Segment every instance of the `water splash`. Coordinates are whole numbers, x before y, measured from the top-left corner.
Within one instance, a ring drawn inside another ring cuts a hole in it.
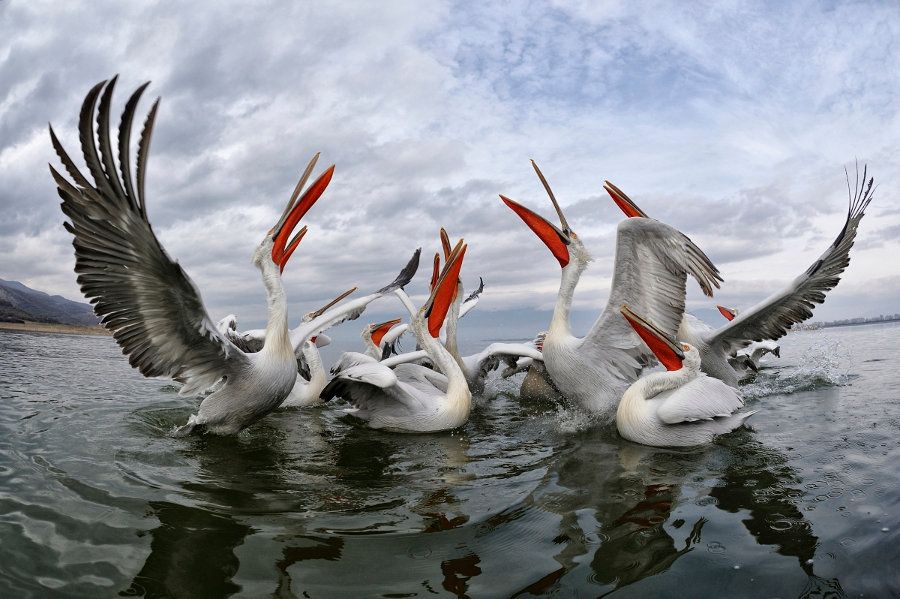
[[[557,431],[566,434],[578,433],[609,423],[609,419],[597,414],[591,413],[577,406],[558,404],[556,405],[555,416],[551,411],[552,421],[554,426]]]
[[[805,350],[796,366],[774,369],[764,369],[752,383],[742,386],[741,389],[746,399],[753,399],[776,394],[787,394],[849,384],[851,377],[848,371],[849,367],[842,364],[852,362],[851,350],[845,348],[838,338],[825,338],[821,342],[811,346]]]

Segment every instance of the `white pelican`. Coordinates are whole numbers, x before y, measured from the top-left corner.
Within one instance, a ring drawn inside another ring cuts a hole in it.
[[[711,331],[697,326],[698,319],[684,318],[676,337],[696,347],[701,355],[703,371],[733,386],[738,386],[738,374],[729,362],[729,358],[739,349],[755,341],[776,340],[785,335],[793,324],[802,322],[811,317],[815,304],[824,302],[826,293],[838,284],[841,274],[849,264],[849,252],[854,242],[859,224],[872,198],[873,177],[866,182],[865,165],[862,181],[857,177],[855,189],[851,191],[848,178],[849,207],[844,225],[834,241],[816,261],[784,288],[737,316],[727,324]],[[646,220],[646,214],[619,189],[607,181],[605,188],[623,211],[637,221]]]
[[[355,408],[351,413],[367,422],[369,427],[404,432],[430,432],[454,429],[466,423],[471,409],[471,394],[463,374],[455,360],[438,340],[439,331],[451,304],[466,247],[460,240],[447,262],[429,297],[418,311],[401,288],[394,291],[410,313],[410,326],[418,341],[441,372],[414,364],[401,364],[393,368],[369,358],[355,363],[338,372],[321,393],[324,400],[340,396]]]
[[[770,340],[765,340],[761,341],[754,341],[746,347],[738,351],[736,357],[747,356],[751,363],[758,369],[762,357],[770,353],[777,357],[780,357],[780,346],[777,342]]]
[[[647,344],[667,370],[648,373],[639,379],[625,391],[617,408],[616,425],[621,436],[633,442],[651,446],[694,446],[710,442],[715,435],[728,432],[740,426],[754,411],[734,413],[745,405],[741,392],[718,379],[710,377],[700,370],[700,357],[695,347],[686,343],[676,344],[663,332],[625,306],[620,312]]]
[[[457,281],[457,289],[445,323],[446,327],[444,343],[446,348],[454,358],[462,371],[473,395],[480,395],[484,392],[486,379],[490,372],[497,369],[501,361],[513,367],[518,358],[527,357],[539,361],[543,359],[541,352],[533,344],[519,343],[505,343],[495,342],[490,344],[478,353],[465,356],[461,355],[458,348],[457,333],[459,319],[474,307],[484,288],[483,279],[480,278],[480,287],[463,302],[463,285],[461,279]],[[444,227],[440,232],[445,259],[448,259],[450,252],[449,238]],[[440,258],[436,253],[435,258],[435,274]],[[465,313],[463,307],[468,307]]]
[[[397,352],[399,338],[406,333],[409,327],[409,323],[403,323],[390,329],[382,338],[381,348],[382,352],[382,359],[387,359],[390,355],[397,355],[399,361],[395,360],[395,363],[402,363],[418,361],[423,359],[427,360],[427,355],[421,350],[414,352],[401,353]],[[476,306],[484,289],[483,279],[479,276],[480,286],[464,299],[458,313],[458,318],[462,318]],[[446,329],[442,328],[439,336],[443,344],[446,340]],[[432,287],[438,276],[439,263],[437,264],[432,282]]]
[[[278,223],[264,238],[253,254],[252,262],[261,270],[268,301],[268,341],[259,353],[245,353],[218,332],[204,305],[196,285],[176,262],[171,259],[154,234],[147,217],[144,186],[151,133],[159,100],[154,103],[144,124],[138,146],[135,176],[131,173],[129,141],[136,105],[148,82],[137,89],[126,104],[120,124],[116,160],[110,134],[110,105],[116,78],[96,84],[87,95],[81,109],[79,127],[82,149],[92,182],[79,171],[50,127],[51,142],[73,182],[72,184],[50,165],[62,201],[62,210],[72,221],[64,226],[74,237],[77,281],[105,327],[111,331],[132,365],[146,377],[165,377],[184,383],[179,394],[187,396],[198,394],[224,378],[224,385],[201,402],[198,412],[174,433],[179,437],[200,429],[218,434],[234,434],[276,409],[290,392],[296,377],[296,364],[288,333],[286,300],[280,274],[306,228],[288,242],[292,229],[327,187],[334,169],[330,167],[300,196],[318,156],[310,162]],[[96,107],[96,138],[93,130]]]
[[[691,273],[707,295],[712,295],[713,286],[718,287],[721,279],[715,267],[698,247],[687,237],[673,228],[652,219],[627,219],[618,225],[615,263],[609,298],[606,308],[584,338],[576,338],[570,329],[569,314],[576,284],[591,258],[578,236],[571,231],[543,175],[532,162],[560,218],[562,229],[521,205],[501,195],[501,199],[522,218],[557,258],[562,269],[560,287],[551,323],[543,347],[544,364],[554,383],[563,395],[580,403],[584,408],[611,418],[624,389],[637,378],[642,368],[655,358],[619,314],[619,307],[626,303],[639,309],[669,334],[674,335],[681,320],[685,302],[686,275]]]
[[[295,385],[280,407],[305,407],[322,402],[320,394],[328,381],[318,348],[323,344],[319,340],[324,337],[323,333],[330,328],[346,321],[358,318],[370,303],[397,289],[404,287],[412,279],[418,268],[420,253],[418,249],[392,282],[371,294],[347,302],[339,303],[358,288],[352,288],[318,310],[307,314],[301,320],[301,324],[290,331],[290,338],[297,361],[297,375]],[[245,343],[262,345],[266,337],[266,330],[251,330],[240,335]]]
[[[383,346],[382,343],[386,335],[393,327],[401,322],[403,318],[398,318],[368,325],[363,329],[361,336],[364,342],[366,349],[365,354],[377,360],[388,357],[392,348],[387,340]]]

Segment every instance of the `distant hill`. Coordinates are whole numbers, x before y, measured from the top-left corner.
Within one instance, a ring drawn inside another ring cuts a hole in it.
[[[44,292],[32,289],[18,282],[0,279],[0,321],[13,322],[29,321],[51,323],[60,323],[91,326],[99,323],[90,304],[72,301],[58,295],[52,296]]]

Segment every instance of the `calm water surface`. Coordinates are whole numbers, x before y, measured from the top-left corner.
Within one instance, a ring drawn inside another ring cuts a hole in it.
[[[341,414],[339,405],[276,413],[234,438],[173,439],[168,434],[196,408],[197,400],[180,398],[175,386],[142,377],[130,368],[111,338],[0,331],[0,597],[562,597],[899,597],[900,585],[900,368],[894,343],[900,326],[887,324],[792,333],[782,340],[782,358],[767,357],[761,376],[743,389],[757,413],[748,427],[723,437],[711,446],[689,451],[645,448],[619,439],[613,427],[598,425],[576,411],[517,399],[518,380],[492,380],[465,427],[448,434],[404,435],[368,431]]]

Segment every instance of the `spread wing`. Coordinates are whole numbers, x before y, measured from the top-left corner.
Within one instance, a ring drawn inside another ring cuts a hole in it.
[[[515,368],[518,359],[525,357],[542,362],[543,358],[541,351],[533,344],[527,343],[504,343],[496,342],[490,344],[479,353],[462,357],[467,370],[475,376],[484,379],[490,371],[496,370],[501,362],[509,368]]]
[[[296,353],[303,341],[330,328],[348,320],[354,320],[359,317],[370,303],[397,289],[402,289],[410,282],[417,270],[419,263],[421,249],[419,248],[393,281],[388,285],[369,295],[329,308],[308,321],[302,323],[290,332],[291,341]]]
[[[479,287],[464,299],[460,308],[458,318],[462,318],[464,316],[472,309],[476,306],[484,289],[484,284],[483,279],[479,277],[480,282]]]
[[[424,373],[426,369],[409,364],[398,366],[396,371],[375,361],[355,364],[338,373],[326,386],[319,396],[326,401],[334,397],[341,397],[359,411],[357,415],[364,417],[377,413],[381,419],[405,418],[427,408],[436,396],[440,396],[441,390],[434,385],[443,379],[444,391],[446,387],[446,378],[438,373]]]
[[[154,234],[147,218],[144,190],[148,151],[158,100],[154,104],[144,124],[138,146],[136,180],[132,176],[129,155],[130,134],[136,106],[147,84],[140,87],[127,102],[120,124],[118,143],[118,168],[113,153],[109,124],[111,98],[116,79],[92,87],[83,102],[79,122],[80,140],[89,178],[83,175],[63,148],[51,126],[50,132],[52,143],[72,182],[50,167],[62,201],[62,211],[72,220],[64,225],[73,236],[76,259],[75,271],[80,288],[104,326],[111,331],[131,364],[147,377],[167,377],[186,384],[181,394],[190,394],[202,391],[246,363],[247,357],[221,335],[209,316],[196,286],[178,264],[170,258]],[[93,132],[92,123],[99,96],[99,108],[96,112],[97,136]]]
[[[606,308],[582,342],[581,351],[592,356],[595,364],[607,364],[612,373],[622,379],[632,381],[636,379],[642,367],[656,360],[651,352],[620,313],[622,305],[627,305],[643,315],[673,339],[684,314],[687,275],[694,277],[709,297],[722,279],[718,271],[709,259],[687,236],[670,226],[650,218],[630,218],[621,222],[618,227],[616,253],[609,299]]]
[[[854,243],[859,224],[872,197],[873,178],[866,181],[866,172],[864,167],[863,179],[850,200],[847,217],[842,229],[832,244],[810,267],[787,286],[745,312],[741,313],[727,324],[717,330],[709,340],[710,345],[718,344],[725,350],[726,355],[754,341],[775,340],[785,335],[793,324],[802,322],[811,317],[815,305],[824,302],[826,293],[838,284],[840,276],[849,264],[849,252]]]

